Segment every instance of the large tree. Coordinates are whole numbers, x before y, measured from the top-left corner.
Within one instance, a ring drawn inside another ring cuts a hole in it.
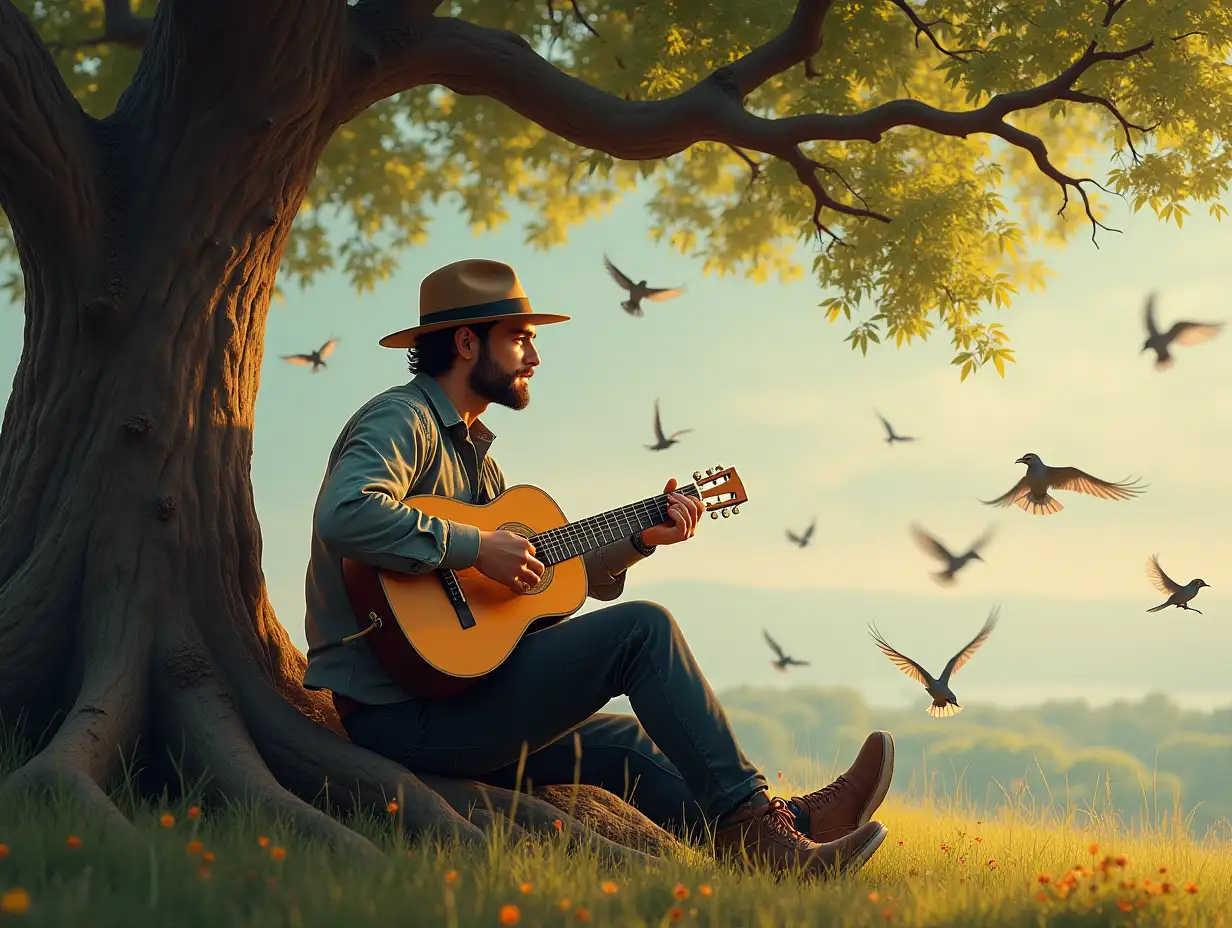
[[[0,198],[25,310],[25,342],[0,434],[0,717],[49,734],[7,788],[60,784],[100,810],[111,809],[102,787],[136,749],[149,760],[169,753],[224,795],[246,795],[342,842],[359,840],[311,803],[328,783],[334,805],[372,805],[399,791],[410,827],[455,826],[472,839],[480,832],[458,815],[477,796],[472,784],[422,779],[345,741],[327,697],[301,688],[303,664],[266,598],[249,466],[265,319],[280,267],[301,282],[340,262],[359,289],[370,287],[425,233],[429,207],[453,194],[476,227],[497,225],[514,199],[533,208],[528,239],[546,247],[643,180],[654,184],[652,230],[715,270],[793,276],[792,241],[816,241],[814,268],[830,318],[853,318],[852,347],[925,336],[937,321],[953,336],[960,373],[1011,358],[1004,332],[980,314],[1042,276],[1030,246],[1084,227],[1100,233],[1098,187],[1066,164],[1091,149],[1113,152],[1103,185],[1180,223],[1188,202],[1214,201],[1228,182],[1232,97],[1225,62],[1232,36],[1232,0],[816,0],[714,3],[709,0],[460,0],[446,10],[429,0],[0,0]],[[527,825],[557,816],[530,802],[517,815]]]

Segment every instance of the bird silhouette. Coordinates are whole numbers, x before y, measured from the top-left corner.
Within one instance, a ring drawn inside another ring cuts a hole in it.
[[[304,354],[284,355],[282,359],[294,364],[302,366],[311,366],[314,374],[321,368],[327,366],[325,360],[333,351],[338,341],[338,338],[331,338],[318,349],[312,352]]]
[[[1108,482],[1071,466],[1055,467],[1047,465],[1034,453],[1027,453],[1014,462],[1027,465],[1027,472],[1008,492],[993,500],[979,500],[986,505],[1004,507],[1014,504],[1031,514],[1051,514],[1061,511],[1064,507],[1048,493],[1049,489],[1068,490],[1083,493],[1105,499],[1124,500],[1141,494],[1146,489],[1136,481],[1129,480],[1117,483]]]
[[[780,646],[770,635],[764,628],[763,635],[767,643],[776,655],[776,660],[770,662],[781,672],[785,672],[789,666],[808,666],[810,662],[798,660],[790,656],[786,655]]]
[[[936,558],[946,564],[945,569],[933,575],[934,579],[942,585],[950,585],[954,583],[956,573],[972,560],[984,561],[979,551],[991,540],[994,533],[991,528],[970,545],[966,552],[956,556],[935,537],[917,525],[912,524],[911,531],[918,545],[925,553]]]
[[[684,429],[676,431],[670,437],[665,435],[661,423],[659,402],[656,398],[655,405],[654,430],[657,442],[653,445],[647,445],[646,448],[653,451],[665,450],[678,442],[679,436],[693,431],[693,429]]]
[[[786,530],[786,535],[789,540],[801,548],[807,547],[810,542],[816,526],[816,521],[815,517],[802,535],[798,535],[790,530]]]
[[[895,442],[905,442],[916,441],[918,438],[911,436],[902,436],[897,434],[891,425],[880,413],[875,411],[876,415],[880,419],[887,434],[886,442],[891,445]]]
[[[1160,332],[1157,326],[1155,316],[1155,295],[1152,291],[1147,297],[1144,312],[1144,323],[1148,336],[1141,351],[1155,350],[1156,356],[1155,367],[1159,370],[1165,370],[1172,366],[1173,359],[1168,348],[1174,343],[1181,345],[1194,345],[1205,341],[1215,336],[1222,330],[1224,323],[1202,323],[1187,321],[1177,321],[1165,332]]]
[[[971,657],[984,642],[998,623],[999,607],[994,607],[981,630],[965,647],[950,659],[939,678],[933,678],[920,664],[902,654],[887,643],[874,626],[870,626],[870,633],[878,647],[903,673],[922,684],[933,701],[926,710],[931,715],[938,718],[950,717],[963,710],[949,685],[950,679]]]
[[[1160,566],[1157,555],[1152,555],[1148,560],[1146,569],[1148,577],[1157,589],[1168,596],[1167,601],[1145,611],[1152,613],[1160,611],[1169,606],[1173,606],[1202,614],[1201,611],[1188,605],[1196,596],[1201,588],[1211,586],[1202,579],[1193,579],[1188,584],[1180,585],[1166,575]]]
[[[670,299],[683,293],[685,288],[662,288],[648,287],[646,279],[635,283],[612,263],[605,254],[604,263],[611,277],[630,294],[629,299],[621,303],[622,308],[628,313],[636,317],[641,317],[643,313],[640,301],[647,299],[654,301],[662,301]]]

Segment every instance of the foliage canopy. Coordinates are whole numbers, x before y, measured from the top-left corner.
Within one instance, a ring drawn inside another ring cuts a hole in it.
[[[640,184],[650,185],[650,233],[715,272],[790,279],[811,271],[825,295],[820,305],[830,320],[849,321],[852,348],[925,338],[938,324],[951,334],[962,378],[989,361],[1001,372],[1013,356],[1006,331],[984,311],[1008,305],[1021,287],[1040,287],[1048,274],[1038,248],[1086,231],[1107,235],[1097,221],[1112,192],[1178,226],[1198,203],[1220,218],[1219,198],[1231,176],[1232,86],[1226,62],[1232,40],[1232,0],[828,0],[806,3],[825,15],[820,50],[805,64],[768,77],[744,101],[749,112],[776,120],[818,113],[851,117],[908,97],[930,106],[889,118],[876,139],[805,141],[797,153],[805,165],[734,144],[702,141],[667,159],[625,162],[566,140],[486,96],[420,86],[379,101],[338,131],[325,152],[282,261],[285,275],[304,284],[325,270],[341,270],[361,292],[391,273],[401,252],[426,238],[434,205],[458,206],[477,231],[509,221],[513,203],[527,209],[526,242],[544,249],[564,242],[571,226],[601,213]],[[794,15],[790,0],[745,4],[687,0],[549,0],[545,3],[457,0],[436,13],[513,31],[566,72],[619,98],[660,100],[680,93],[784,30]],[[140,60],[140,41],[104,41],[104,0],[15,0],[51,49],[69,86],[88,114],[101,119],[113,109]],[[1081,58],[1092,42],[1099,53],[1072,81],[971,131],[947,129],[947,114],[996,106],[996,95],[1047,85]],[[1078,187],[1070,167],[1107,157],[1112,159]],[[812,268],[801,267],[796,243],[812,244]],[[0,237],[0,259],[16,254],[6,226]],[[134,14],[152,16],[157,0],[136,0]],[[813,222],[819,189],[828,202]],[[21,280],[12,274],[7,285],[18,298]]]

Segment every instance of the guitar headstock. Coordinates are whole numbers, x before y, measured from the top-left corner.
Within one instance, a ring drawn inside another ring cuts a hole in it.
[[[693,478],[700,498],[713,519],[719,518],[720,514],[725,518],[739,513],[739,506],[748,499],[744,486],[735,469],[716,466],[706,470],[705,474],[699,471],[694,471]]]

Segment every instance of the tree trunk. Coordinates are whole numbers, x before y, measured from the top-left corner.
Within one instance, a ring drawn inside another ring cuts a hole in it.
[[[268,305],[284,244],[322,150],[337,124],[331,89],[348,66],[342,42],[346,5],[311,2],[273,33],[247,9],[248,28],[236,27],[238,6],[228,2],[160,4],[137,75],[113,115],[95,122],[56,97],[42,110],[35,104],[41,80],[54,89],[54,67],[42,47],[24,45],[7,0],[0,0],[0,56],[28,64],[27,109],[10,106],[0,82],[0,202],[14,227],[26,288],[24,348],[0,432],[0,717],[44,736],[33,759],[8,779],[6,791],[58,785],[120,823],[103,787],[137,754],[152,765],[171,757],[188,777],[205,776],[216,794],[252,800],[335,842],[371,853],[374,847],[314,804],[324,795],[328,812],[381,808],[396,795],[407,830],[444,829],[477,841],[492,812],[514,814],[518,827],[555,831],[555,820],[613,856],[641,856],[589,830],[544,800],[481,787],[470,781],[431,779],[431,788],[404,768],[347,742],[328,696],[300,686],[305,663],[270,608],[261,567],[261,540],[250,477],[254,414]],[[638,814],[602,812],[606,799],[582,801],[598,831],[661,849],[665,836]],[[36,163],[3,141],[9,128],[19,128],[27,147],[44,144]],[[18,168],[44,186],[42,202],[12,180]]]

